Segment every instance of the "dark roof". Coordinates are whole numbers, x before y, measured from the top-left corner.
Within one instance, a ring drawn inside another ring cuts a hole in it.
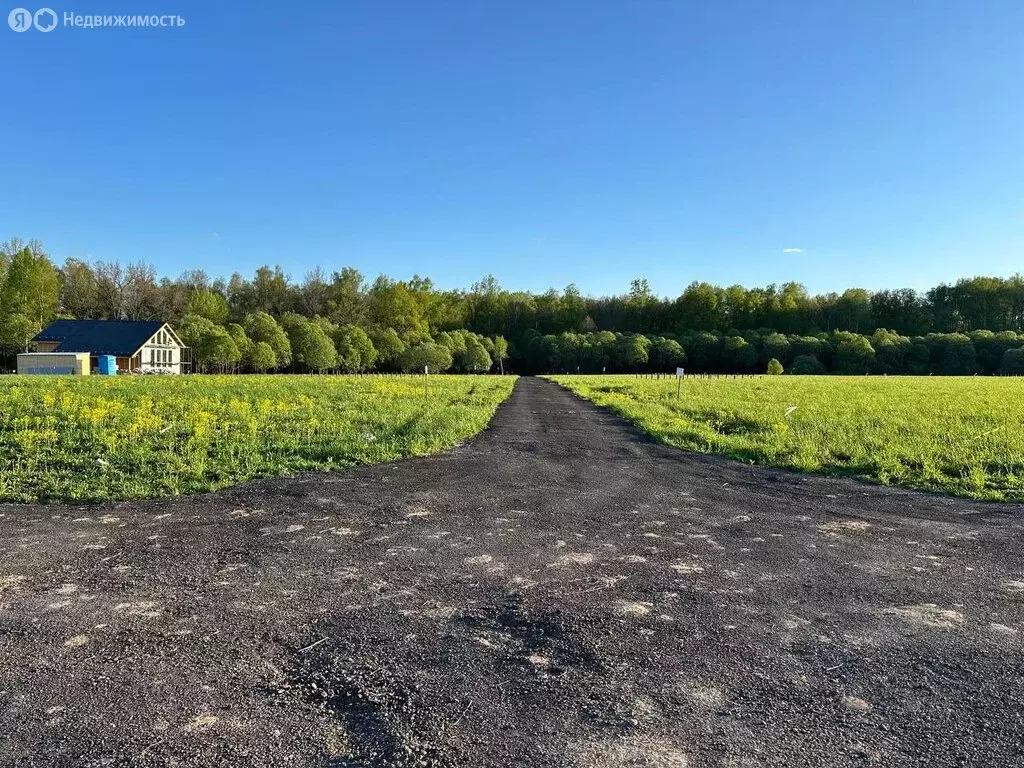
[[[32,339],[38,342],[61,342],[55,351],[62,352],[88,352],[99,355],[131,356],[163,326],[164,322],[154,321],[67,320],[56,320]]]

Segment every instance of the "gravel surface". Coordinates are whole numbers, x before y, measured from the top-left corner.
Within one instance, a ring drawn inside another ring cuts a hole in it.
[[[483,435],[445,455],[339,472],[261,481],[200,497],[82,507],[0,505],[0,766],[565,766],[670,768],[784,766],[1024,766],[1024,557],[1020,506],[975,503],[755,467],[657,446],[613,416],[540,379],[524,378]]]

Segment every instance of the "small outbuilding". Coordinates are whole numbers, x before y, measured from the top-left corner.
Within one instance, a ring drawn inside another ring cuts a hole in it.
[[[89,353],[63,352],[35,352],[33,353],[24,353],[17,355],[17,374],[34,375],[89,375],[91,370]]]
[[[99,374],[101,358],[113,357],[116,361],[116,374],[141,373],[159,373],[178,374],[187,371],[190,365],[190,352],[167,323],[157,321],[84,320],[56,320],[32,339],[36,354],[72,353],[89,355],[88,370]],[[19,372],[21,372],[21,356],[19,356]],[[110,369],[102,373],[113,373]]]

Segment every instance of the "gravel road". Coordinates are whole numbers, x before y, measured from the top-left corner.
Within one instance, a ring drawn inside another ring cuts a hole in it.
[[[254,482],[227,491],[173,500],[80,507],[0,505],[0,766],[391,766],[725,768],[828,766],[1024,766],[1024,554],[1021,507],[951,499],[754,467],[657,446],[627,425],[542,379],[523,378],[483,435],[444,455],[344,471]]]

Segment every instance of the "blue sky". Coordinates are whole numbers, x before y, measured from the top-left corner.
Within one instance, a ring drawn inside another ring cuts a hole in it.
[[[491,272],[507,287],[538,290],[575,282],[586,293],[622,292],[632,277],[646,276],[657,293],[676,296],[692,279],[756,285],[795,279],[817,292],[851,287],[924,287],[975,273],[1007,275],[1024,268],[1024,100],[1022,94],[1024,6],[1019,0],[887,1],[553,0],[520,2],[355,0],[293,4],[140,0],[50,7],[79,14],[179,14],[184,28],[0,31],[0,71],[5,72],[0,237],[40,238],[55,258],[147,260],[165,275],[200,266],[216,276],[276,262],[297,280],[314,264],[406,277],[417,271],[445,287],[463,287]]]

